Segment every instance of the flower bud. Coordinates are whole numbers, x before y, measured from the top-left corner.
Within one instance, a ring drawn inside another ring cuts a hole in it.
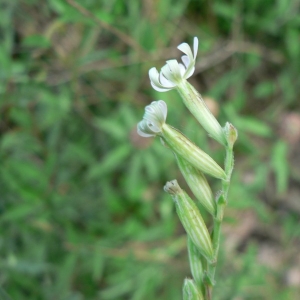
[[[186,81],[182,81],[178,86],[177,84],[177,89],[182,98],[184,103],[189,110],[208,133],[209,135],[220,143],[226,145],[225,135],[220,124],[219,123],[210,111],[199,93],[195,89],[195,88]]]
[[[226,207],[227,203],[227,202],[224,196],[224,192],[223,191],[219,191],[216,195],[217,211],[215,219],[219,221],[220,223],[223,219],[224,213],[224,208]]]
[[[202,294],[201,290],[200,290],[192,279],[187,279],[187,277],[184,281],[183,290],[183,300],[204,300],[203,294]]]
[[[236,141],[238,137],[238,132],[237,130],[231,123],[227,122],[224,128],[224,132],[226,137],[227,143],[230,148],[231,149],[232,149],[234,144]]]
[[[199,148],[193,143],[184,135],[174,128],[165,123],[162,126],[161,135],[173,151],[179,156],[185,159],[196,168],[203,172],[220,179],[226,179],[226,175],[223,169],[207,154]]]
[[[203,285],[203,281],[204,273],[203,267],[201,259],[201,255],[198,250],[197,248],[189,237],[188,238],[188,251],[190,267],[193,278],[195,282],[199,288]]]
[[[208,183],[203,173],[190,164],[187,160],[177,155],[175,155],[179,168],[185,179],[188,185],[195,196],[202,206],[203,205],[207,209],[209,213],[215,216],[216,210],[216,204],[212,192]]]
[[[199,251],[208,261],[213,262],[214,260],[214,253],[211,239],[207,228],[198,208],[188,195],[181,189],[176,180],[166,183],[164,190],[169,193],[172,197],[175,203],[177,213],[182,224],[185,230],[192,241]]]

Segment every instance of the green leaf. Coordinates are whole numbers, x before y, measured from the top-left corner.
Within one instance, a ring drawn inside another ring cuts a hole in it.
[[[63,262],[59,272],[57,280],[58,280],[56,287],[57,288],[57,292],[61,294],[62,295],[66,294],[69,289],[71,284],[72,284],[73,277],[75,274],[78,267],[78,256],[77,252],[73,252],[75,253],[69,253],[69,255],[65,257],[64,262]]]
[[[286,143],[282,141],[278,141],[274,146],[272,150],[271,164],[275,174],[277,191],[278,193],[282,193],[286,191],[288,186],[289,172],[289,165],[287,155],[288,157],[288,147]]]
[[[51,46],[51,44],[50,40],[46,37],[45,36],[36,34],[37,35],[31,35],[27,37],[23,40],[23,45],[26,46],[40,48],[47,48]]]
[[[299,31],[297,27],[297,29],[289,27],[286,33],[285,38],[286,48],[290,57],[293,59],[298,59],[300,51],[299,40]]]
[[[271,137],[273,132],[272,128],[262,121],[251,117],[242,117],[237,119],[234,124],[238,129],[239,130],[247,132],[263,137]]]
[[[141,168],[144,157],[139,153],[131,157],[129,165],[131,167],[127,170],[127,174],[125,178],[125,189],[129,198],[132,199],[138,199],[138,201],[140,201],[139,196],[140,198],[141,188],[142,188],[141,183],[142,175]]]
[[[119,168],[123,165],[125,161],[127,156],[131,153],[132,149],[130,145],[126,144],[124,144],[115,149],[111,151],[97,164],[90,169],[87,175],[88,179],[94,179],[99,178],[109,172],[112,172]]]
[[[3,300],[12,300],[2,287],[0,287],[0,299]]]
[[[96,248],[94,252],[94,255],[91,260],[90,260],[92,264],[91,267],[93,279],[96,281],[99,281],[102,277],[104,272],[105,262],[105,258],[103,255],[101,246],[99,244],[98,248],[96,245]]]
[[[27,204],[17,205],[6,210],[4,215],[2,216],[1,221],[16,221],[20,219],[23,219],[35,213],[40,210],[42,206],[40,204],[36,205],[34,205],[31,203],[29,204]]]
[[[254,90],[254,95],[258,98],[262,98],[267,97],[273,94],[275,90],[275,86],[273,82],[267,81],[263,82],[262,82],[257,85]]]
[[[94,118],[93,122],[95,126],[96,126],[101,130],[106,133],[110,136],[114,138],[115,140],[120,141],[124,140],[124,136],[125,138],[128,134],[128,132],[129,131],[125,130],[124,125],[118,123],[114,120],[110,118],[108,119],[106,119]]]

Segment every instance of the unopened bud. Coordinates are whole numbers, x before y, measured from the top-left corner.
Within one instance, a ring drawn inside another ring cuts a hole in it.
[[[189,196],[181,189],[176,180],[174,180],[165,184],[164,190],[169,193],[172,197],[175,203],[177,213],[182,224],[185,230],[192,241],[202,255],[206,257],[207,260],[211,262],[214,261],[214,253],[211,239],[207,228],[198,208]]]
[[[202,294],[201,290],[200,290],[192,279],[188,279],[186,278],[184,282],[183,289],[183,300],[204,300],[203,294]]]
[[[227,122],[224,128],[224,132],[226,137],[227,143],[230,148],[231,149],[232,149],[234,144],[236,141],[238,137],[238,132],[237,130],[231,123]]]
[[[203,285],[203,281],[204,273],[203,266],[201,258],[201,255],[197,248],[189,237],[188,238],[188,244],[187,242],[188,247],[188,251],[190,267],[193,278],[196,283],[198,287],[201,287]]]
[[[185,159],[177,155],[175,155],[179,168],[185,179],[188,185],[195,196],[200,203],[202,205],[206,208],[209,213],[215,216],[216,210],[216,204],[214,200],[213,194],[207,181],[203,173],[198,169],[193,166]]]
[[[224,196],[224,195],[223,191],[221,191],[216,194],[217,211],[216,215],[216,219],[221,222],[223,219],[224,212],[224,208],[227,204],[227,202]]]

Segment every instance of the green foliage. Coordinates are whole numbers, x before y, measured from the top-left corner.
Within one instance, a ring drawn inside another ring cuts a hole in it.
[[[282,141],[278,141],[274,146],[271,161],[271,163],[275,173],[276,179],[277,193],[281,193],[286,191],[288,186],[289,172],[288,162],[287,158],[288,152],[288,147],[286,143]]]
[[[299,6],[296,1],[216,1],[212,4],[208,1],[101,1],[91,0],[76,1],[96,18],[89,17],[65,0],[38,1],[5,0],[1,2],[0,19],[1,44],[0,51],[0,172],[1,252],[0,299],[135,299],[181,299],[181,286],[188,269],[188,262],[182,230],[175,216],[173,203],[161,190],[166,181],[177,178],[181,186],[189,192],[180,175],[170,151],[162,146],[159,140],[143,140],[136,135],[136,123],[142,118],[144,106],[155,100],[164,99],[172,112],[167,122],[179,128],[187,128],[185,133],[203,149],[215,154],[214,158],[221,164],[224,157],[223,150],[196,128],[194,119],[186,119],[186,112],[176,93],[158,93],[151,89],[147,73],[150,67],[159,67],[165,59],[178,58],[177,45],[198,35],[200,42],[196,73],[190,80],[203,96],[210,95],[219,109],[219,118],[222,125],[228,120],[237,127],[240,136],[236,146],[236,161],[226,214],[220,265],[217,271],[215,299],[298,299],[299,285],[290,279],[290,271],[297,265],[295,248],[299,241],[300,231],[296,230],[300,206],[292,199],[299,198],[299,179],[289,170],[298,163],[296,131],[288,127],[289,117],[282,121],[283,116],[299,111]],[[226,243],[231,229],[248,227],[244,212],[253,213],[256,226],[235,236],[242,237],[229,248]],[[275,265],[261,259],[265,249],[271,248],[280,255],[274,255]],[[221,188],[213,180],[214,192]]]

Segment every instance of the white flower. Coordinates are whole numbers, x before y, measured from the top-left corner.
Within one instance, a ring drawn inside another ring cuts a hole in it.
[[[166,120],[167,114],[167,106],[165,102],[161,100],[157,100],[159,101],[154,101],[149,105],[145,107],[145,113],[143,117],[143,120],[138,123],[137,130],[138,134],[143,137],[148,137],[155,136],[160,133],[164,124]]]
[[[198,49],[198,38],[194,36],[193,49],[193,54],[189,44],[185,43],[180,44],[177,48],[181,51],[186,54],[181,57],[183,64],[174,59],[166,61],[167,65],[163,66],[160,73],[158,73],[157,69],[154,67],[149,70],[149,75],[152,87],[156,90],[162,92],[168,91],[176,87],[182,80],[186,80],[194,73],[195,67],[195,61]]]

